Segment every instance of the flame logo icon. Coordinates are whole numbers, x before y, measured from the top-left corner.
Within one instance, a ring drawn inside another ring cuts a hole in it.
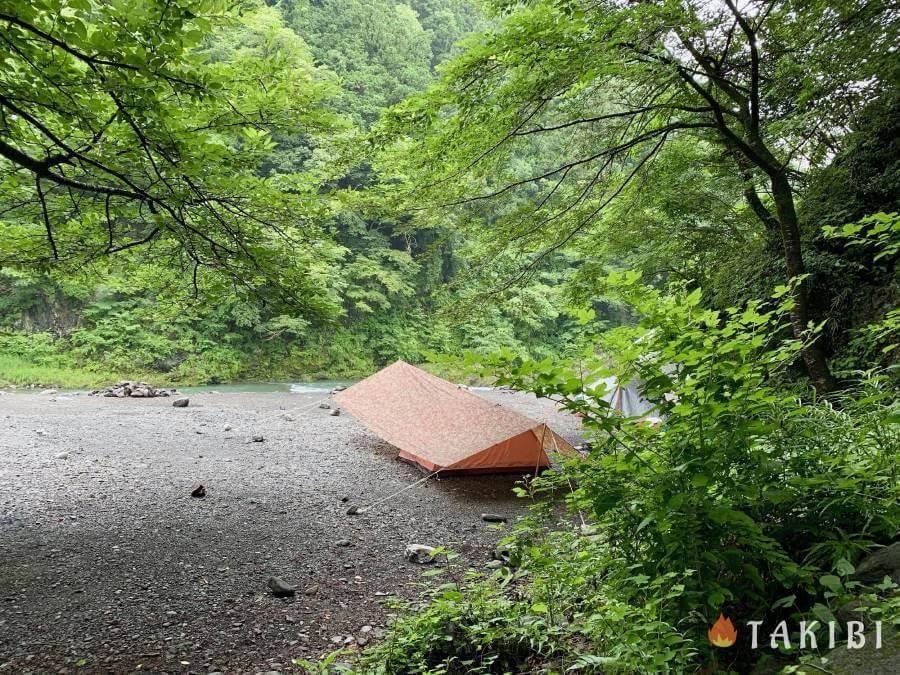
[[[736,630],[731,620],[725,617],[721,613],[713,626],[708,630],[708,639],[714,645],[721,648],[726,648],[731,646],[736,642],[737,634]]]

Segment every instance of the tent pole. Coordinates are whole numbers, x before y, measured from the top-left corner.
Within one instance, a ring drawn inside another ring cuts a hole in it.
[[[581,522],[582,526],[586,526],[586,522],[583,514],[580,508],[577,508],[578,512]],[[574,494],[575,492],[571,479],[567,473],[566,477],[571,493]],[[552,437],[556,451],[559,455],[559,447],[556,440],[555,432]]]
[[[544,454],[544,447],[545,437],[547,429],[546,423],[542,423],[542,430],[536,463],[534,474],[534,476],[537,476],[540,465],[541,460]]]

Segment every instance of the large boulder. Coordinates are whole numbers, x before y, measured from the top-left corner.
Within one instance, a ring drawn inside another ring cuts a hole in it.
[[[896,583],[900,584],[900,540],[877,551],[865,559],[857,566],[854,578],[864,583],[877,583],[883,580],[885,576],[889,577]]]
[[[900,672],[900,641],[896,633],[885,627],[881,648],[876,650],[874,633],[866,630],[866,644],[860,649],[848,650],[846,644],[836,647],[825,655],[827,661],[824,665],[825,671],[837,675],[895,675]],[[801,672],[824,672],[821,668],[806,671],[801,668]]]

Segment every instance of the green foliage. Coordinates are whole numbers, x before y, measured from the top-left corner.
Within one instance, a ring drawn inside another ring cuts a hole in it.
[[[185,273],[178,280],[194,291],[220,298],[227,294],[266,294],[308,315],[329,316],[336,311],[315,271],[328,264],[332,251],[318,224],[325,209],[317,195],[318,177],[303,174],[263,177],[257,171],[274,147],[272,133],[323,134],[337,125],[321,101],[335,90],[332,81],[318,73],[303,42],[283,26],[277,10],[248,2],[240,14],[232,3],[210,0],[94,2],[74,1],[0,2],[4,39],[0,52],[4,65],[0,79],[0,179],[3,213],[0,223],[0,264],[16,268],[79,272],[117,252],[133,260],[137,250],[150,249],[152,259]]]
[[[83,368],[78,366],[71,353],[60,351],[53,335],[45,332],[31,333],[8,333],[0,332],[0,387],[48,386],[53,385],[68,388],[84,388],[106,383],[118,378],[117,373],[96,368]],[[127,374],[134,374],[133,370]]]
[[[694,2],[591,3],[566,0],[501,1],[492,3],[498,22],[465,43],[466,51],[444,67],[440,83],[394,107],[375,128],[372,140],[383,150],[378,167],[394,182],[393,198],[407,209],[430,209],[436,218],[450,212],[466,236],[480,244],[476,260],[488,268],[499,255],[513,250],[519,262],[494,288],[531,280],[534,271],[556,263],[561,250],[584,261],[573,281],[590,291],[592,280],[623,264],[644,269],[653,281],[690,280],[707,285],[713,300],[726,307],[760,295],[746,292],[762,283],[741,271],[747,266],[771,287],[799,276],[791,326],[799,336],[829,297],[806,275],[808,242],[804,242],[796,210],[806,188],[798,166],[822,169],[835,154],[835,140],[824,129],[847,129],[857,110],[876,97],[895,98],[897,68],[890,56],[897,22],[887,3],[774,2],[763,12],[751,4]],[[824,338],[806,345],[801,362],[820,393],[833,389]]]
[[[522,360],[510,351],[470,360],[508,386],[554,399],[571,412],[581,413],[594,443],[588,455],[562,458],[560,468],[533,480],[522,494],[540,499],[533,518],[517,530],[514,578],[498,575],[484,582],[473,578],[463,591],[437,588],[430,603],[399,622],[363,664],[395,663],[403,672],[559,672],[571,668],[588,672],[687,671],[703,663],[714,667],[719,656],[704,635],[721,610],[741,620],[820,619],[858,592],[889,595],[891,587],[865,589],[851,579],[855,563],[876,545],[889,542],[900,527],[900,486],[896,469],[900,454],[896,393],[882,376],[871,376],[831,400],[816,399],[809,390],[789,386],[783,377],[803,345],[780,337],[790,302],[790,288],[780,288],[776,300],[721,312],[702,308],[700,290],[665,293],[643,286],[635,273],[608,276],[602,290],[620,298],[642,317],[636,326],[600,334],[579,359]],[[626,382],[634,378],[663,419],[658,426],[616,413],[604,402],[602,378],[613,373]],[[590,523],[575,535],[573,526],[556,521],[556,498]],[[740,645],[736,660],[745,666],[758,656]]]
[[[3,20],[10,28],[9,89],[34,109],[0,117],[0,134],[9,147],[34,155],[67,153],[80,185],[60,184],[54,166],[28,166],[43,186],[40,195],[11,150],[0,161],[5,178],[0,225],[0,258],[11,264],[0,275],[0,320],[7,331],[52,331],[54,358],[38,362],[17,354],[15,381],[21,381],[22,363],[54,367],[61,382],[67,369],[115,373],[150,372],[157,381],[192,383],[254,378],[362,375],[398,357],[420,362],[427,351],[481,346],[490,321],[461,330],[439,312],[454,299],[439,290],[460,263],[437,228],[410,227],[375,213],[363,215],[354,193],[323,194],[322,185],[363,185],[375,179],[365,167],[355,167],[357,134],[330,111],[335,108],[366,124],[375,119],[381,107],[425,87],[457,38],[479,21],[477,11],[457,2],[284,4],[291,25],[305,34],[310,46],[283,22],[280,9],[250,1],[236,10],[211,0],[187,0],[177,3],[99,5],[87,2],[12,8]],[[512,322],[495,345],[519,345],[523,334],[544,325],[535,310],[531,322]],[[78,96],[59,98],[66,87],[75,87]],[[508,321],[503,311],[492,307],[489,316]],[[127,39],[125,28],[145,41]],[[333,70],[313,65],[314,57]]]
[[[479,22],[479,14],[471,4],[450,0],[413,0],[406,2],[343,0],[285,0],[282,5],[290,25],[309,42],[319,60],[340,78],[342,89],[335,102],[337,109],[351,116],[356,122],[367,125],[378,119],[381,110],[425,89],[431,81],[433,68],[449,54],[454,43],[475,29]]]
[[[873,306],[884,315],[879,320],[871,322],[856,321],[850,328],[844,358],[846,364],[860,371],[896,363],[898,337],[900,333],[900,312],[895,305],[900,289],[896,269],[897,256],[900,251],[900,216],[896,213],[883,213],[879,212],[840,227],[825,226],[823,230],[826,240],[837,243],[855,254],[857,261],[846,260],[846,266],[850,267],[854,276],[875,277],[878,281],[873,290],[877,290],[877,300],[869,299],[867,306]],[[864,318],[871,318],[872,310],[858,313]],[[854,295],[860,293],[859,289],[853,289]]]
[[[876,263],[883,260],[889,261],[896,258],[900,250],[900,216],[896,213],[877,213],[862,219],[855,223],[848,223],[839,228],[831,226],[825,226],[824,233],[827,238],[843,240],[848,247],[875,250],[871,262]]]
[[[0,353],[0,387],[37,387],[52,386],[73,389],[90,388],[106,384],[129,377],[135,379],[146,379],[133,372],[121,373],[74,367],[69,365],[36,365],[34,361]]]
[[[622,673],[669,668],[677,671],[690,665],[694,649],[675,627],[659,619],[665,605],[676,602],[682,589],[677,574],[669,574],[653,581],[636,575],[626,580],[632,594],[606,595],[609,589],[602,566],[587,567],[586,561],[599,562],[603,554],[592,541],[569,532],[554,532],[540,545],[528,546],[522,560],[525,567],[517,571],[504,570],[488,577],[476,572],[456,573],[454,581],[429,586],[424,607],[400,605],[406,617],[393,626],[387,639],[363,656],[355,672],[452,674],[543,672],[543,666],[552,666],[560,672],[603,672]],[[635,627],[624,633],[618,628],[625,625]]]

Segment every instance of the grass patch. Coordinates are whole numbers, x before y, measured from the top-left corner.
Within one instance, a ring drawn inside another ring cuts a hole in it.
[[[16,356],[0,354],[0,387],[52,386],[69,389],[98,387],[128,378],[119,373],[103,371],[95,371],[82,368],[58,365],[36,364]]]

